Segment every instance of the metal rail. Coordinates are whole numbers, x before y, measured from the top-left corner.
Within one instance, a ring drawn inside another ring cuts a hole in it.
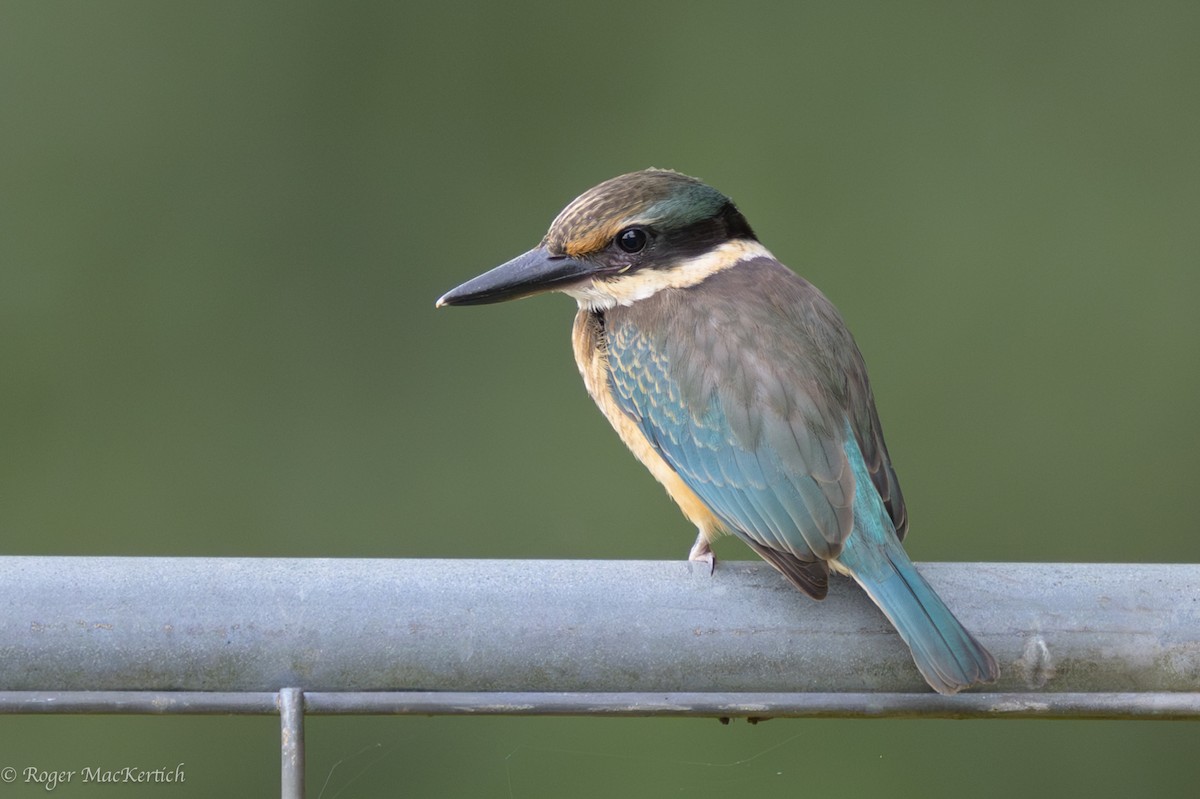
[[[853,585],[838,579],[824,603],[815,603],[793,590],[764,563],[723,562],[711,577],[703,566],[679,562],[0,557],[0,713],[237,713],[280,714],[283,796],[303,796],[303,718],[309,714],[457,714],[763,717],[1115,718],[1200,719],[1200,565],[925,563],[920,569],[1001,664],[1002,678],[987,691],[942,698],[928,690],[889,623]]]
[[[0,692],[0,714],[213,714],[280,715],[285,738],[285,770],[302,761],[303,743],[302,716],[319,715],[455,715],[674,717],[745,718],[755,721],[771,718],[917,718],[970,719],[988,718],[1188,720],[1200,718],[1200,692],[1108,693],[970,693],[948,698],[932,693],[827,693],[682,692],[674,693],[412,692],[302,692],[295,687],[273,693],[171,692]]]

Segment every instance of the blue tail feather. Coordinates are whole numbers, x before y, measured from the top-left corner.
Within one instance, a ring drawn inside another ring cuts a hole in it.
[[[863,529],[856,529],[839,559],[893,624],[910,649],[917,667],[932,687],[940,693],[951,694],[977,683],[994,681],[998,675],[998,667],[993,657],[962,625],[918,571],[891,532],[882,543],[862,541]],[[872,548],[870,553],[861,552],[866,546]]]
[[[903,549],[880,497],[871,482],[855,439],[850,433],[845,449],[856,477],[854,528],[836,561],[852,575],[890,620],[910,649],[916,665],[929,684],[940,693],[951,694],[977,683],[994,681],[1000,672],[993,656],[967,631],[918,571]]]

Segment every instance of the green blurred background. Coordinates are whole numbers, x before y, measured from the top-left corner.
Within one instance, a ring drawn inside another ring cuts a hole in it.
[[[1195,3],[620,3],[5,3],[0,9],[0,528],[5,554],[682,559],[694,535],[660,488],[627,453],[585,395],[569,351],[573,302],[558,296],[480,309],[434,311],[433,300],[451,286],[534,245],[563,204],[604,178],[655,164],[696,174],[734,197],[768,247],[837,302],[863,349],[913,519],[908,548],[916,560],[1200,561],[1194,506],[1200,389],[1200,6]],[[308,720],[310,796],[713,796],[753,790],[759,796],[1193,795],[1199,774],[1196,725],[1092,722],[775,721],[757,726],[674,720],[316,718]],[[187,783],[159,790],[171,796],[267,796],[279,790],[275,718],[0,717],[0,767],[186,766]],[[119,796],[130,791],[73,784],[58,795]],[[719,557],[748,557],[737,542],[724,541]],[[33,796],[43,789],[17,783],[4,795]]]

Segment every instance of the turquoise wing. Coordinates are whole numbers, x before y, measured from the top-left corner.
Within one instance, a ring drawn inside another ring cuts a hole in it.
[[[612,393],[623,411],[636,422],[650,443],[715,514],[724,526],[788,573],[771,555],[789,556],[805,564],[819,564],[819,574],[809,578],[823,584],[824,562],[837,556],[852,527],[854,479],[839,438],[822,434],[813,420],[796,413],[790,418],[768,406],[728,408],[716,390],[701,404],[689,402],[664,353],[655,349],[649,339],[627,326],[611,332],[608,353]],[[749,441],[739,430],[757,433]]]
[[[855,473],[844,447],[847,430],[854,431],[867,472],[900,534],[907,525],[903,502],[886,454],[860,354],[836,311],[814,287],[771,261],[757,268],[749,264],[711,278],[684,297],[669,293],[605,313],[606,340],[611,389],[615,400],[662,456],[726,527],[812,595],[823,595],[827,576],[826,561],[837,558],[854,526]]]

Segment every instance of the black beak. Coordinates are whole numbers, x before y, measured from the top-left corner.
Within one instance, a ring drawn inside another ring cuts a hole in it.
[[[524,297],[559,288],[580,281],[596,271],[594,267],[583,264],[566,256],[550,254],[540,246],[512,260],[468,281],[446,293],[437,301],[436,306],[487,304]]]

